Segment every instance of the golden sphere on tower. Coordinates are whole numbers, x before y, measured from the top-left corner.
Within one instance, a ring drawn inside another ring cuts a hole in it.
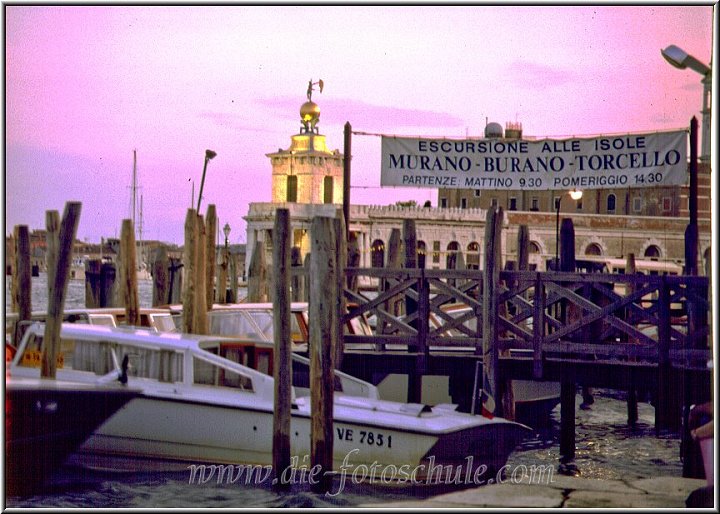
[[[320,114],[320,110],[319,106],[315,103],[311,101],[306,101],[300,108],[300,112],[301,118],[303,122],[308,122],[319,119]]]

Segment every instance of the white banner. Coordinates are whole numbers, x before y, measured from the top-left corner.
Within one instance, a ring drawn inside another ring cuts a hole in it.
[[[469,189],[515,190],[553,190],[649,187],[685,184],[687,175],[687,130],[680,131],[587,138],[528,140],[496,139],[431,139],[382,136],[382,151],[381,186],[394,186]]]

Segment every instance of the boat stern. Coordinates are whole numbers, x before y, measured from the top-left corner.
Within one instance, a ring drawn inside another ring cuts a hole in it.
[[[496,419],[491,422],[449,434],[440,438],[424,457],[421,464],[424,468],[425,474],[424,480],[430,484],[455,484],[482,485],[491,480],[495,481],[513,451],[524,439],[532,433],[531,429],[525,425],[511,421]]]

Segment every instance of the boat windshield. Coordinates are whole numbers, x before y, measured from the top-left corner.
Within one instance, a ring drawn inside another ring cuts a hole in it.
[[[274,342],[273,310],[269,309],[252,308],[254,309],[221,309],[208,312],[208,317],[210,329],[210,333],[218,335],[237,336],[259,336],[263,341]],[[290,317],[292,341],[297,344],[307,343],[307,332],[306,311],[292,311]]]

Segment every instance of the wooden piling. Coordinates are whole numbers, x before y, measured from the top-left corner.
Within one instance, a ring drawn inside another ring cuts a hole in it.
[[[275,219],[273,234],[273,264],[274,268],[273,279],[273,324],[275,349],[273,363],[274,390],[273,443],[273,460],[274,484],[276,489],[288,489],[292,483],[281,479],[286,475],[282,472],[290,466],[291,458],[291,432],[292,352],[291,315],[289,294],[290,284],[290,218],[288,209],[277,209]]]
[[[153,281],[152,306],[160,306],[170,303],[169,294],[169,263],[166,245],[160,245],[156,251],[153,263],[152,271]]]
[[[327,492],[330,488],[332,481],[334,438],[333,433],[333,416],[334,372],[332,368],[332,348],[336,346],[337,325],[339,321],[336,310],[337,286],[337,258],[335,224],[333,218],[321,217],[314,217],[312,223],[311,233],[310,288],[309,317],[311,321],[309,328],[310,334],[310,378],[311,400],[311,467],[319,470],[317,481],[310,486],[313,492]]]
[[[636,376],[633,369],[631,367],[629,373],[629,381],[627,402],[628,424],[634,428],[638,420],[638,408],[637,395]],[[629,253],[626,259],[626,275],[635,275],[636,273],[635,253]],[[633,292],[633,282],[627,284],[627,295],[631,295]],[[627,321],[632,324],[634,324],[631,316]]]
[[[304,284],[303,291],[304,295],[302,301],[309,302],[310,294],[310,280],[311,282],[310,273],[310,268],[311,256],[309,252],[305,257],[303,265],[305,273],[304,272],[303,283]]]
[[[120,284],[122,301],[125,309],[125,317],[127,325],[133,326],[140,325],[138,288],[137,277],[137,269],[136,248],[133,223],[131,219],[123,219],[121,229],[120,253],[119,257],[121,265],[120,268],[121,280]]]
[[[517,259],[517,269],[520,271],[527,271],[529,268],[529,230],[528,225],[521,225],[518,227],[517,244],[518,245],[517,252],[518,252]]]
[[[207,210],[205,225],[205,252],[203,261],[205,266],[206,306],[207,310],[211,310],[216,297],[218,298],[218,303],[224,303],[225,294],[224,287],[224,281],[222,291],[218,275],[217,290],[217,295],[215,292],[215,281],[217,253],[216,248],[217,220],[216,206],[213,204],[209,204]]]
[[[41,378],[55,378],[60,347],[60,333],[69,274],[71,268],[73,248],[78,226],[81,209],[81,202],[67,202],[61,223],[57,211],[47,211],[46,216],[48,300],[47,316],[42,347],[41,366]]]
[[[117,288],[116,286],[117,280],[117,271],[115,263],[102,263],[100,270],[100,307],[114,307],[119,305],[115,292]]]
[[[207,293],[208,289],[212,290],[212,283],[208,284],[206,271],[207,265],[206,257],[207,239],[212,236],[207,233],[205,222],[203,217],[198,214],[196,219],[198,238],[196,261],[196,296],[195,307],[196,311],[194,316],[196,326],[195,333],[200,334],[208,334],[207,325]]]
[[[344,352],[344,326],[341,320],[343,315],[347,312],[345,294],[344,296],[345,280],[345,269],[347,266],[347,242],[343,235],[346,234],[346,229],[343,211],[338,209],[336,217],[334,221],[335,225],[335,232],[338,236],[336,242],[336,264],[337,262],[335,277],[337,281],[336,288],[337,291],[335,303],[335,311],[337,316],[335,345],[332,350],[333,359],[332,364],[332,369],[341,369]]]
[[[305,301],[304,284],[303,276],[296,273],[291,276],[292,301],[296,302]],[[291,255],[290,260],[291,264],[291,268],[296,270],[303,266],[301,255],[301,249],[295,245],[291,250]]]
[[[360,266],[361,253],[360,252],[357,235],[356,233],[350,233],[347,243],[347,267],[355,268]],[[346,287],[353,292],[358,292],[358,277],[354,275],[347,277],[347,282]]]
[[[248,292],[247,301],[252,303],[257,302],[266,302],[268,298],[266,281],[267,281],[266,263],[265,254],[265,241],[256,241],[251,258],[248,275]]]
[[[121,302],[115,297],[116,283],[116,272],[115,263],[103,262],[99,259],[91,259],[85,263],[85,306],[88,308],[100,308],[117,306]]]
[[[560,435],[560,459],[563,464],[572,464],[575,456],[575,423],[576,383],[571,365],[566,365],[561,383],[561,412]],[[575,272],[575,242],[574,227],[571,218],[563,218],[560,233],[560,271]],[[562,322],[566,322],[567,313],[563,302],[560,307],[560,317]]]
[[[18,325],[22,321],[31,319],[32,304],[31,300],[32,282],[32,274],[30,258],[30,243],[28,225],[16,225],[14,228],[14,264],[12,267],[13,274],[12,281],[12,310],[18,313]],[[13,344],[17,345],[22,337],[23,333],[19,330],[15,330]]]
[[[401,269],[402,265],[402,255],[401,251],[402,247],[402,242],[400,229],[392,228],[388,243],[388,250],[386,266],[387,269]],[[402,302],[402,298],[398,295],[397,296],[389,300],[388,311],[395,316],[401,316],[404,309],[401,306]],[[384,290],[388,290],[391,286],[388,280],[384,280]]]
[[[576,383],[570,378],[561,380],[561,389],[560,393],[561,411],[560,442],[560,462],[563,464],[570,464],[574,461],[575,453],[575,419],[576,411],[575,407],[576,397]]]
[[[529,271],[529,247],[530,243],[529,238],[529,230],[528,225],[521,225],[518,227],[517,244],[517,267],[518,271]],[[526,285],[519,281],[518,282],[517,287],[523,287]],[[523,297],[528,298],[525,293]]]
[[[496,291],[499,284],[501,261],[501,253],[500,240],[503,211],[501,207],[491,207],[487,212],[485,231],[485,260],[483,270],[482,318],[483,322],[483,389],[486,400],[484,404],[486,412],[496,415],[502,415],[502,400],[499,396],[499,363],[497,347],[497,295]]]
[[[16,264],[15,252],[16,246],[13,234],[10,234],[6,240],[5,269],[5,275],[13,276],[14,272],[14,268]]]
[[[95,308],[100,307],[100,294],[101,266],[102,264],[100,259],[90,259],[85,264],[85,306],[88,308]]]
[[[183,257],[179,258],[169,257],[169,264],[168,268],[169,274],[169,279],[168,304],[177,304],[182,303],[183,279]]]
[[[226,304],[228,301],[228,294],[227,281],[229,262],[229,253],[228,248],[224,247],[220,250],[221,258],[218,268],[217,277],[215,302],[219,304]]]
[[[237,303],[238,301],[237,295],[238,285],[238,277],[237,260],[235,255],[228,247],[229,275],[229,286],[228,301],[231,303]]]
[[[671,394],[671,373],[672,367],[669,354],[670,349],[671,329],[670,297],[671,293],[669,284],[663,279],[660,287],[658,303],[659,308],[658,313],[658,374],[657,393],[655,407],[655,422],[656,434],[668,429],[673,425],[671,407],[672,403]]]
[[[425,324],[425,320],[417,319],[408,323],[418,331],[418,346],[416,350],[418,355],[415,361],[415,371],[408,375],[408,385],[407,398],[409,403],[422,403],[422,388],[423,376],[427,370],[427,330],[422,330],[421,326]],[[402,240],[404,251],[404,269],[417,269],[417,242],[416,225],[414,219],[404,219],[402,229]],[[418,311],[418,302],[406,293],[405,298],[405,313],[408,318]],[[420,277],[419,284],[411,289],[418,293],[423,287],[424,277]]]
[[[417,244],[416,225],[414,219],[405,219],[403,222],[402,233],[404,253],[404,269],[413,269],[417,268]],[[417,311],[417,301],[406,295],[405,298],[405,313],[409,316]]]
[[[196,327],[195,315],[196,311],[195,304],[196,300],[197,274],[196,269],[198,236],[197,229],[197,215],[195,209],[188,209],[184,226],[183,281],[182,303],[183,305],[183,323],[182,332],[187,333],[195,333]]]

